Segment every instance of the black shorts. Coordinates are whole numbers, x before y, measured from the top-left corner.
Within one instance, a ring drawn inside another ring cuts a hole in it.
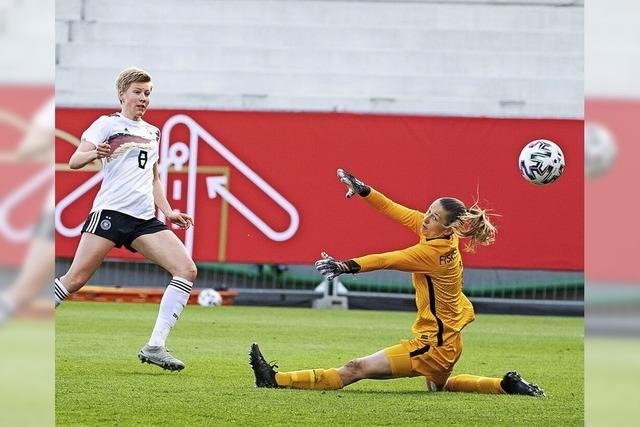
[[[136,218],[126,214],[111,210],[98,210],[90,213],[81,231],[89,233],[105,238],[114,242],[116,247],[119,248],[123,246],[132,252],[138,252],[130,246],[134,240],[143,235],[150,234],[169,229],[166,225],[155,218],[147,220]]]

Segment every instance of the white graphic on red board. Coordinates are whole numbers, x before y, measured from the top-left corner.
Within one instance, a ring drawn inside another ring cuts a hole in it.
[[[176,179],[169,194],[168,189],[168,174],[171,167],[179,171],[187,165],[186,206],[186,213],[196,219],[196,178],[198,162],[198,142],[201,138],[206,143],[270,198],[289,215],[289,225],[284,231],[277,231],[272,228],[226,188],[227,177],[216,175],[206,177],[207,193],[210,198],[221,197],[266,236],[273,241],[286,241],[295,235],[299,225],[299,215],[295,207],[269,184],[193,119],[187,115],[179,114],[168,119],[162,128],[161,149],[159,168],[160,179],[167,195],[171,194],[175,200],[181,200],[183,195],[182,181]],[[65,237],[75,237],[80,235],[83,223],[69,227],[62,222],[62,214],[67,207],[77,200],[93,187],[103,180],[102,171],[98,172],[61,200],[56,206],[55,217],[56,230]],[[171,132],[175,125],[185,125],[189,131],[189,142],[176,141],[172,143],[170,139]],[[193,247],[194,229],[190,228],[185,234],[185,246],[191,255]],[[159,212],[158,219],[165,221],[165,216]]]
[[[53,177],[53,169],[49,166],[45,166],[42,170],[30,178],[14,191],[6,196],[0,203],[0,233],[9,240],[17,243],[24,242],[31,238],[35,224],[20,228],[10,222],[11,213],[14,209],[18,209],[19,204],[36,191],[43,185],[51,185]]]

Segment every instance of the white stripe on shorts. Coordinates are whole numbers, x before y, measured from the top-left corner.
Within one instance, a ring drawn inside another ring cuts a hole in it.
[[[90,222],[89,227],[88,225],[87,231],[91,233],[95,233],[99,220],[102,211],[100,210],[95,212],[93,217]]]

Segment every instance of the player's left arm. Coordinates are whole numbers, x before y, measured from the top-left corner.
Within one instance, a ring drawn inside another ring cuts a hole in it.
[[[153,166],[153,195],[155,204],[168,219],[182,229],[185,230],[194,225],[192,217],[186,214],[172,209],[167,199],[160,179],[156,162]]]
[[[332,279],[344,273],[357,273],[385,269],[389,269],[410,272],[418,272],[427,273],[432,272],[436,265],[437,257],[434,250],[424,244],[418,244],[408,248],[379,254],[373,254],[344,261],[337,261],[332,257],[323,252],[322,259],[315,263],[315,268],[329,279]]]
[[[419,243],[415,245],[404,249],[384,253],[368,255],[353,259],[360,267],[360,271],[364,272],[385,269],[419,273],[429,273],[433,271],[439,261],[438,256],[433,248],[423,243]]]

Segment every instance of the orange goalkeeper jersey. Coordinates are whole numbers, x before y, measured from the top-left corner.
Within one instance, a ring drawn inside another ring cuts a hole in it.
[[[475,316],[472,304],[462,292],[463,280],[463,264],[458,246],[459,238],[454,235],[447,238],[426,239],[420,230],[424,214],[416,210],[412,210],[393,202],[372,188],[370,193],[365,199],[371,206],[415,232],[420,238],[416,245],[400,250],[379,254],[373,254],[353,259],[361,266],[361,272],[383,269],[393,269],[412,273],[412,280],[416,295],[417,317],[412,329],[415,337],[428,342],[432,345],[441,345],[453,334],[460,332],[463,327],[474,320]]]

